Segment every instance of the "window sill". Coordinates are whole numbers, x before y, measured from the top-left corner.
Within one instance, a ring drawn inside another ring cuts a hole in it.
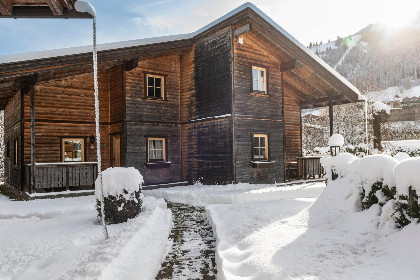
[[[250,92],[250,95],[255,96],[262,96],[267,97],[268,95],[268,93],[266,92]]]
[[[271,167],[275,165],[275,161],[251,161],[252,167],[253,168],[267,168]]]
[[[168,161],[163,162],[165,161],[159,162],[159,161],[157,162],[145,162],[146,168],[150,169],[154,169],[169,168],[172,162]]]
[[[147,97],[143,97],[142,99],[150,101],[155,101],[162,102],[167,100],[162,98]]]

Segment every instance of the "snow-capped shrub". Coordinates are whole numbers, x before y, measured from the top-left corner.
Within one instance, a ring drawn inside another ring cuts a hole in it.
[[[407,225],[415,219],[420,219],[420,210],[418,198],[418,194],[420,193],[420,181],[419,177],[420,163],[420,157],[403,160],[394,167],[394,173],[396,185],[397,194],[398,194],[396,205],[396,213],[395,217],[400,227]]]
[[[346,176],[349,171],[349,163],[356,159],[356,157],[348,153],[344,153],[333,157],[321,158],[321,164],[326,172],[326,178],[329,180],[336,180],[337,178]]]
[[[382,206],[388,201],[395,197],[396,191],[393,170],[398,161],[395,159],[387,155],[371,155],[373,156],[368,156],[360,160],[359,170],[361,187],[361,201],[363,209],[367,209],[376,204]]]
[[[143,178],[137,169],[131,167],[127,168],[119,167],[109,168],[102,172],[102,180],[104,199],[104,206],[105,222],[108,224],[115,224],[125,222],[129,219],[135,217],[141,212],[142,200],[141,187],[143,183]],[[98,217],[101,217],[100,193],[99,184],[99,177],[96,181],[96,188],[95,192],[97,205]]]

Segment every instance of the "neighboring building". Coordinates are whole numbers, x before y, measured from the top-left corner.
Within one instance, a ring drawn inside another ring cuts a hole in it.
[[[301,44],[252,4],[247,3],[200,30],[190,34],[106,44],[99,46],[99,68],[100,121],[102,149],[102,169],[112,166],[135,166],[144,177],[146,185],[199,181],[222,184],[236,182],[271,183],[284,181],[286,165],[301,155],[301,109],[313,106],[324,106],[358,101],[359,91]],[[96,157],[94,113],[92,59],[91,47],[80,47],[48,52],[0,57],[0,104],[5,110],[5,139],[6,147],[5,172],[6,182],[18,188],[29,189],[31,156],[36,160],[36,189],[70,187],[91,184],[95,174],[95,163]],[[35,120],[35,147],[31,154],[31,117]],[[33,96],[35,114],[31,116],[31,92]]]

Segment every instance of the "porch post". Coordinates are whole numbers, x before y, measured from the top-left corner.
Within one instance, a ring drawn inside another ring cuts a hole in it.
[[[334,135],[333,134],[333,103],[331,102],[329,102],[329,115],[330,131],[330,136]]]
[[[33,193],[35,188],[35,107],[34,109],[35,103],[35,97],[34,84],[30,83],[30,109],[31,123],[30,128],[31,126],[31,168],[30,189],[30,193]]]

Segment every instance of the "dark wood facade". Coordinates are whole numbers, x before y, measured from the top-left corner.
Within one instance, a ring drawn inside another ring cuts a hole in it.
[[[301,108],[330,102],[343,103],[357,101],[357,92],[344,83],[292,40],[269,22],[253,5],[245,4],[242,9],[229,14],[207,29],[193,35],[166,42],[103,50],[99,54],[99,84],[102,169],[112,166],[135,166],[144,177],[146,185],[179,182],[183,181],[224,184],[234,182],[271,183],[284,181],[286,165],[301,155]],[[18,90],[26,84],[28,74],[37,73],[39,77],[35,87],[35,162],[40,163],[62,162],[61,138],[85,138],[84,161],[95,161],[96,145],[90,144],[90,136],[95,134],[93,92],[93,79],[89,52],[56,58],[47,58],[34,62],[0,64],[0,90],[4,91],[3,96],[12,96],[5,108],[5,141],[11,150],[6,156],[6,181],[17,187],[23,187],[24,167],[31,160],[30,113],[30,95]],[[148,138],[164,139],[166,160],[158,163],[148,161]],[[268,158],[262,161],[253,160],[253,134],[268,135]],[[147,74],[163,77],[163,98],[149,98],[146,86]],[[253,65],[266,70],[266,93],[254,92],[252,70]],[[14,145],[17,139],[18,162],[14,160]]]

